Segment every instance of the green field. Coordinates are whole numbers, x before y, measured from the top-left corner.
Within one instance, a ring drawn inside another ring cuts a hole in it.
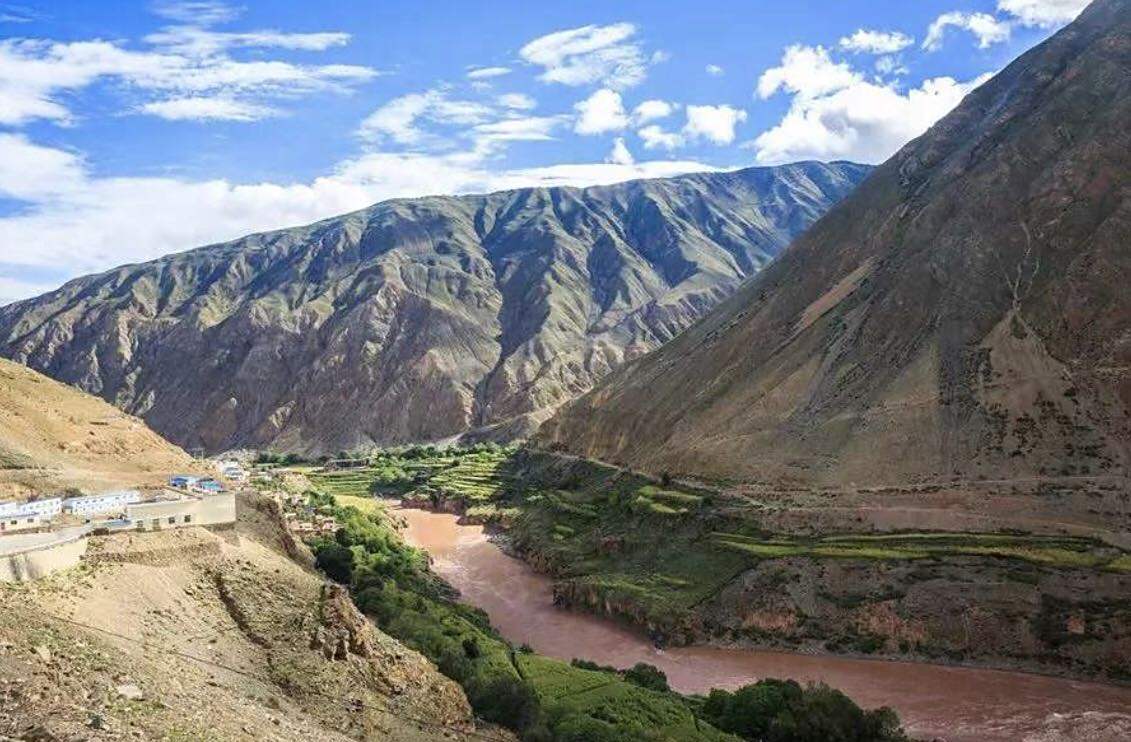
[[[792,557],[897,560],[965,556],[994,557],[1019,560],[1056,567],[1103,568],[1124,571],[1128,555],[1113,555],[1110,550],[1090,539],[1052,536],[1026,536],[992,533],[943,533],[917,532],[870,535],[843,534],[814,539],[759,538],[736,533],[716,532],[710,535],[716,545],[760,559]]]

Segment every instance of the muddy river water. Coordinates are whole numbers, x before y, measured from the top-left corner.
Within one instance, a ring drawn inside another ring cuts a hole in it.
[[[909,732],[918,738],[965,742],[1001,740],[1113,742],[1131,740],[1131,689],[1022,673],[738,649],[697,647],[657,649],[642,635],[606,619],[553,607],[551,580],[508,555],[487,539],[482,527],[459,525],[454,515],[399,508],[397,513],[407,521],[406,540],[431,554],[436,571],[461,591],[463,600],[485,610],[501,634],[514,644],[527,643],[540,653],[565,660],[578,657],[623,668],[644,661],[663,669],[674,689],[684,692],[704,692],[712,687],[733,688],[766,677],[791,678],[801,682],[824,682],[843,691],[864,707],[888,705],[896,709]]]

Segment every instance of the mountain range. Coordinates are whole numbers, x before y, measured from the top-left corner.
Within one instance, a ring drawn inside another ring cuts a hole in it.
[[[506,438],[530,433],[558,404],[585,391],[607,372],[669,340],[728,295],[859,183],[871,168],[860,164],[812,162],[584,188],[533,188],[478,196],[399,199],[307,226],[259,234],[72,281],[57,291],[0,309],[0,354],[105,398],[180,445],[214,451],[246,446],[321,454],[371,445],[443,439],[475,430]]]

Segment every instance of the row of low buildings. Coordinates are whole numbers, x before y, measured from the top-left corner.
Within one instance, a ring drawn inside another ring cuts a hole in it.
[[[72,516],[79,519],[87,520],[96,515],[123,513],[128,505],[141,502],[141,493],[132,489],[86,496],[44,498],[26,501],[8,501],[0,502],[0,533],[33,530],[42,528],[61,516]]]

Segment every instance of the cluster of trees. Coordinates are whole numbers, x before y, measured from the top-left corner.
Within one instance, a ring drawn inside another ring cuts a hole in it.
[[[831,740],[846,742],[899,742],[907,739],[901,729],[897,715],[888,707],[867,711],[862,709],[843,693],[822,684],[804,687],[793,681],[767,679],[745,686],[734,692],[716,689],[711,691],[701,708],[700,716],[716,727],[746,739],[761,742],[824,742]]]

